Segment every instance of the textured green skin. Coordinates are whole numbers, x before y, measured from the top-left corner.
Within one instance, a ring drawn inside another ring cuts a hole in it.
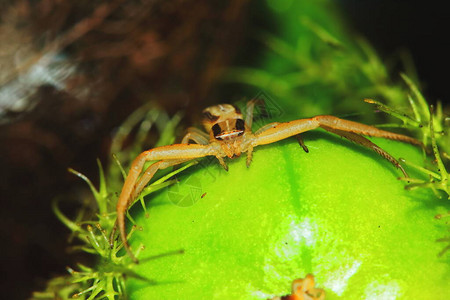
[[[404,182],[397,180],[401,172],[369,150],[323,132],[305,133],[305,141],[311,153],[304,153],[294,139],[256,148],[251,168],[246,168],[245,157],[229,161],[229,171],[225,172],[215,161],[206,167],[200,164],[182,175],[179,183],[151,197],[148,219],[139,214],[135,219],[144,230],[135,234],[130,242],[134,250],[142,242],[146,247],[139,257],[142,262],[133,269],[141,275],[157,282],[153,285],[133,278],[128,279],[128,293],[131,299],[264,299],[289,293],[292,279],[303,277],[309,272],[315,275],[318,287],[325,289],[329,299],[448,299],[450,272],[448,261],[436,257],[444,245],[435,242],[445,231],[433,217],[443,209],[428,191],[404,191]],[[423,160],[420,151],[409,145],[380,139],[373,140],[396,157],[400,156],[419,163]],[[173,254],[148,260],[144,258],[172,252],[184,248],[184,254]],[[189,194],[183,208],[171,203]]]

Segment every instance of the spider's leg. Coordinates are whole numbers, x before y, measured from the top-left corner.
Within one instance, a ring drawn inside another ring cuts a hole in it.
[[[164,169],[168,167],[180,164],[193,159],[189,158],[185,159],[162,161],[150,165],[142,175],[135,185],[135,187],[131,199],[135,199],[159,169]],[[191,140],[198,144],[205,145],[209,143],[208,139],[208,135],[204,132],[194,127],[190,127],[187,131],[188,131],[186,135],[182,138],[182,144],[188,144],[190,140]]]
[[[332,128],[322,125],[321,127],[326,130],[330,132],[338,135],[358,144],[371,149],[384,158],[390,162],[397,168],[401,170],[405,177],[409,177],[406,172],[397,160],[384,150],[366,138],[356,133],[341,130]]]
[[[121,209],[120,214],[118,205],[117,212],[117,222],[119,230],[124,247],[128,254],[133,260],[135,263],[139,263],[137,259],[132,252],[127,240],[126,236],[125,219],[125,213],[127,208],[133,203],[131,203],[139,194],[145,186],[151,179],[158,170],[164,169],[171,166],[190,160],[191,159],[182,159],[178,160],[172,160],[155,162],[148,167],[135,185],[131,197],[130,197],[125,209]]]
[[[182,144],[186,144],[191,140],[192,140],[198,144],[202,144],[205,145],[209,144],[208,138],[210,137],[207,134],[200,130],[194,127],[190,127],[189,129],[188,127],[188,132],[184,137],[182,141]],[[221,156],[216,156],[221,166],[227,171],[228,171],[228,167],[227,165]]]
[[[193,159],[181,159],[179,160],[174,160],[160,161],[152,164],[144,171],[139,179],[135,185],[135,186],[134,190],[130,199],[131,201],[135,199],[141,192],[148,183],[153,177],[155,173],[159,170],[164,169],[168,167],[180,164],[187,161],[191,160]]]
[[[210,144],[209,143],[209,138],[208,134],[197,128],[193,127],[188,127],[187,132],[183,138],[181,144],[189,144],[190,140],[197,144],[204,145]],[[179,166],[175,165],[174,170]],[[140,193],[136,193],[136,195],[138,194]]]
[[[254,136],[252,142],[252,146],[267,144],[271,143],[311,130],[321,127],[329,131],[345,137],[357,143],[370,148],[388,160],[403,172],[407,177],[407,174],[395,158],[376,145],[359,135],[364,135],[380,137],[410,143],[415,145],[424,146],[421,142],[413,138],[403,135],[381,130],[375,127],[351,121],[344,120],[333,116],[328,116],[318,116],[308,119],[303,119],[277,124],[274,126],[266,125],[268,128]]]
[[[253,147],[251,144],[249,147],[248,145],[247,151],[247,155],[246,164],[247,168],[250,167],[251,161],[252,163],[253,151]]]
[[[299,144],[303,149],[306,153],[309,153],[309,149],[307,147],[304,142],[301,134],[297,134],[296,137]]]
[[[318,121],[320,128],[325,126],[334,129],[370,136],[380,137],[409,143],[415,145],[423,147],[423,143],[413,138],[400,134],[398,134],[376,128],[376,127],[356,122],[345,120],[332,116],[326,115],[313,117],[312,119]]]
[[[184,137],[182,141],[183,144],[188,143],[190,139],[191,140],[192,140],[198,144],[202,144],[205,145],[210,144],[208,140],[209,136],[205,133],[197,128],[192,127],[188,129],[188,132]],[[227,171],[228,171],[228,167],[227,165],[221,156],[216,156],[221,166]]]
[[[247,102],[246,113],[245,120],[245,124],[251,132],[252,127],[254,107],[257,101],[257,100],[254,99]]]
[[[119,197],[118,206],[120,205],[126,208],[130,200],[130,196],[135,189],[135,185],[142,171],[144,164],[148,161],[155,161],[186,160],[198,158],[210,155],[217,156],[217,149],[208,145],[200,145],[192,144],[188,145],[182,144],[173,144],[175,145],[164,146],[152,149],[141,153],[133,162],[122,189],[121,193]]]
[[[218,160],[220,164],[225,170],[226,171],[228,171],[228,167],[224,160],[221,156],[216,156],[216,157]]]
[[[263,126],[257,130],[254,134],[257,135],[261,134],[261,133],[278,125],[279,124],[281,123],[278,122],[272,122],[274,123],[270,123]]]
[[[256,104],[264,106],[265,104],[263,100],[257,99],[253,99],[248,102],[247,101],[246,113],[245,124],[251,132],[253,120],[254,114],[254,108]]]
[[[271,123],[264,126],[259,130],[255,133],[252,142],[252,146],[255,146],[273,143],[304,132],[318,128],[320,124],[314,117],[309,119],[301,119],[288,122],[278,123]]]
[[[274,122],[274,123],[267,124],[258,129],[254,134],[254,135],[258,135],[266,130],[274,127],[279,124],[278,122]],[[253,153],[253,146],[251,145],[250,144],[247,150],[247,158],[246,163],[247,167],[249,167],[252,161]]]
[[[175,164],[174,162],[184,161],[210,155],[218,156],[219,154],[218,149],[211,145],[199,145],[193,144],[189,145],[181,144],[173,144],[175,145],[164,146],[152,149],[141,153],[133,162],[124,184],[118,200],[116,209],[117,213],[117,223],[122,241],[127,252],[134,261],[137,262],[137,260],[132,253],[127,242],[125,227],[125,214],[130,202],[134,199],[130,199],[136,189],[136,185],[138,182],[138,178],[144,166],[147,161],[160,161],[153,164],[150,168],[146,170],[147,175],[144,174],[145,178],[149,180],[158,169],[167,167]],[[140,188],[145,185],[139,184]]]
[[[188,144],[191,140],[198,144],[205,145],[209,144],[209,135],[201,130],[197,128],[193,127],[189,127],[186,134],[183,138],[181,143],[184,144]]]
[[[295,120],[289,122],[279,123],[270,128],[270,124],[265,126],[269,126],[269,128],[255,135],[252,146],[268,144],[299,134],[303,132],[315,129],[319,127],[325,127],[358,134],[385,138],[409,143],[423,147],[423,143],[413,138],[400,134],[398,134],[376,128],[376,127],[342,119],[332,116],[324,115],[306,119]]]
[[[188,144],[189,140],[193,140],[197,144],[207,145],[209,136],[204,132],[199,129],[194,127],[189,127],[187,134],[183,137],[182,144]],[[150,180],[154,174],[150,174],[152,165],[146,170],[139,180],[135,185],[132,196],[128,201],[133,201],[140,193],[145,186]],[[115,236],[116,230],[116,226],[114,226],[110,236],[110,244],[112,248],[113,242]],[[173,165],[180,164],[187,160],[180,160],[179,163],[174,163]]]

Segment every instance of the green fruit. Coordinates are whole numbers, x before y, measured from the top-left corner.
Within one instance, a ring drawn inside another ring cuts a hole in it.
[[[435,241],[445,232],[439,225],[443,222],[433,218],[439,211],[439,201],[427,190],[405,191],[405,182],[397,180],[402,173],[381,157],[369,150],[327,133],[317,131],[303,134],[310,153],[305,153],[294,139],[256,148],[251,166],[247,169],[244,157],[228,161],[229,171],[224,171],[216,161],[206,159],[180,176],[180,182],[149,198],[149,219],[140,212],[135,221],[144,229],[135,233],[130,241],[134,250],[142,243],[146,248],[140,253],[140,263],[133,270],[155,283],[129,278],[127,289],[131,299],[265,299],[290,293],[291,281],[312,272],[316,280],[316,286],[325,290],[327,299],[448,299],[450,269],[448,263],[437,257],[443,246]],[[395,157],[402,157],[420,165],[423,159],[420,149],[402,143],[380,139],[372,139]],[[181,248],[185,252],[173,254]]]

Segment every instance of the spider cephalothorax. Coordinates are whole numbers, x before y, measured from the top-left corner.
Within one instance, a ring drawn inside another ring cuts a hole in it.
[[[251,131],[246,125],[241,112],[238,107],[228,104],[220,104],[203,109],[203,124],[210,137],[210,142],[216,141],[220,141],[222,149],[227,157],[232,158],[239,157],[241,153],[246,151],[242,147],[243,134]]]

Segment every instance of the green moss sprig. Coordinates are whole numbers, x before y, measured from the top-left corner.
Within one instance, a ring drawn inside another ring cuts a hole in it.
[[[67,299],[71,298],[93,300],[109,299],[107,300],[122,299],[126,297],[125,284],[126,278],[132,277],[153,284],[152,280],[140,276],[133,271],[133,264],[130,258],[124,254],[122,242],[118,239],[111,239],[110,235],[115,225],[117,196],[120,191],[126,173],[118,158],[119,157],[127,166],[142,149],[149,131],[155,125],[160,133],[158,144],[172,143],[175,136],[174,131],[181,118],[179,114],[170,119],[164,111],[148,105],[145,105],[133,113],[118,129],[113,140],[111,150],[113,154],[113,161],[105,172],[101,162],[97,160],[99,172],[99,185],[98,189],[84,174],[69,168],[69,171],[87,183],[95,201],[96,206],[89,202],[79,211],[74,220],[66,216],[59,207],[57,200],[53,201],[52,208],[57,217],[71,232],[68,242],[77,243],[69,249],[73,251],[82,251],[95,256],[97,261],[94,266],[89,266],[78,263],[76,268],[67,267],[68,274],[56,277],[49,281],[45,291],[33,293],[33,299],[53,299],[58,298]],[[194,161],[174,171],[169,172],[145,188],[138,199],[131,206],[139,201],[145,211],[144,197],[176,182],[172,177],[197,163]],[[124,142],[135,127],[138,127],[134,142],[130,148],[123,149]],[[128,239],[138,229],[135,224],[129,234]],[[143,247],[142,245],[136,249],[135,255],[138,256]],[[128,216],[133,223],[132,217]]]
[[[449,122],[450,119],[444,115],[442,105],[439,101],[435,110],[433,106],[428,106],[426,99],[411,79],[402,73],[402,77],[412,92],[408,95],[408,99],[413,115],[401,111],[377,101],[370,99],[365,99],[365,102],[373,104],[380,110],[402,121],[401,124],[392,123],[379,125],[378,127],[396,127],[407,128],[416,133],[417,138],[420,138],[426,147],[431,147],[434,164],[421,166],[411,163],[404,159],[399,159],[404,163],[422,173],[426,179],[416,178],[399,178],[408,182],[407,189],[424,188],[428,188],[432,189],[436,196],[440,197],[438,190],[445,192],[450,199],[450,193],[449,172],[445,163],[445,158],[448,164],[448,153],[450,153]]]

